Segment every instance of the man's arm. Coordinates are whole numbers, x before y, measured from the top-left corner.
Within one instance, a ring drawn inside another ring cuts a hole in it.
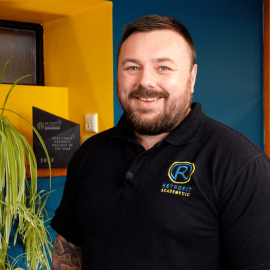
[[[72,269],[81,270],[82,268],[82,247],[77,246],[67,241],[67,240],[57,233],[55,239],[53,248],[52,261],[52,266],[53,270],[74,270]]]

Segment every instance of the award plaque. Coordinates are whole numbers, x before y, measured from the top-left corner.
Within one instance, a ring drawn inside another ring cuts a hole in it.
[[[33,125],[37,130],[41,136],[44,142],[48,152],[50,159],[52,168],[63,167],[67,167],[71,158],[80,145],[80,125],[44,111],[33,106]],[[37,168],[48,168],[48,164],[46,156],[41,144],[37,136],[33,130],[33,146],[37,161]]]

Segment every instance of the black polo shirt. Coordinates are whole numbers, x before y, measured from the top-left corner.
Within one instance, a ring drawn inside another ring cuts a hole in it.
[[[160,270],[171,269],[197,270],[242,269],[270,269],[270,169],[269,160],[263,151],[242,135],[228,127],[209,118],[201,110],[201,105],[196,102],[187,118],[166,138],[147,151],[135,140],[123,116],[116,127],[94,136],[85,142],[76,153],[70,163],[62,201],[51,224],[56,231],[73,244],[83,246],[83,269],[117,269],[121,270],[150,269]]]

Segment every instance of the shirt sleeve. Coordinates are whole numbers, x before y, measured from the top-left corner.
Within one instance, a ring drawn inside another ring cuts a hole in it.
[[[219,209],[220,217],[219,215],[221,234],[222,258],[224,269],[229,270],[240,270],[270,269],[270,166],[268,157],[261,157],[253,161],[240,171],[230,182],[225,191],[220,199]]]
[[[67,174],[63,195],[60,205],[55,211],[55,215],[52,220],[50,225],[54,230],[62,236],[68,241],[78,246],[82,246],[82,239],[83,241],[82,232],[79,224],[77,221],[75,209],[77,197],[77,189],[78,181],[76,178],[76,170],[78,162],[77,154],[79,153],[77,151],[69,163]]]

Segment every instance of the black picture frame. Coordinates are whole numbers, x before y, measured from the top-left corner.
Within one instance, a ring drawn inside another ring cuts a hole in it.
[[[25,30],[34,31],[36,34],[36,84],[30,84],[33,85],[44,86],[44,67],[43,46],[43,26],[42,24],[38,24],[25,22],[21,22],[4,20],[0,20],[0,27],[8,28],[13,29]],[[18,83],[21,84],[25,84],[23,83]]]

